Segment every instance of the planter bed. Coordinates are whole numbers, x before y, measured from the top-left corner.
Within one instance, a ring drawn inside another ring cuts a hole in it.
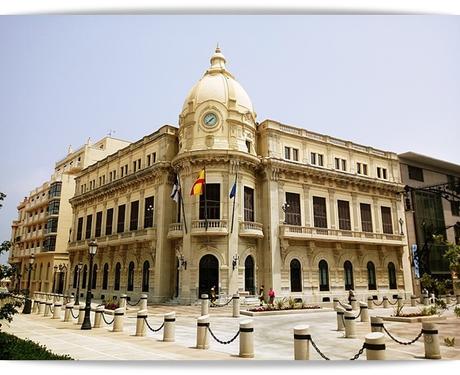
[[[329,308],[323,308],[319,307],[321,308],[298,309],[271,310],[263,311],[255,311],[241,310],[240,313],[242,315],[255,317],[258,316],[283,315],[300,314],[320,312],[329,312],[334,311],[333,309]]]
[[[434,316],[421,316],[401,317],[394,316],[386,317],[380,317],[385,321],[394,321],[398,322],[415,323],[431,321],[445,320],[447,318],[444,316],[432,315]]]

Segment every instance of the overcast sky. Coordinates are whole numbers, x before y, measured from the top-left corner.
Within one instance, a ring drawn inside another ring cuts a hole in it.
[[[251,97],[259,122],[266,118],[396,153],[411,151],[459,164],[460,91],[460,19],[456,16],[216,16],[32,16],[0,17],[0,126],[2,134],[0,188],[8,196],[0,213],[0,241],[10,239],[11,221],[17,217],[16,205],[33,189],[49,179],[56,161],[65,156],[69,145],[76,149],[90,137],[95,142],[111,130],[114,137],[134,141],[166,124],[177,125],[178,116],[188,91],[209,66],[209,60],[218,42],[227,60],[227,66]]]

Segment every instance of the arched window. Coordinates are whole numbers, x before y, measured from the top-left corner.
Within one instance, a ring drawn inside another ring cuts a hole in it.
[[[38,279],[41,280],[42,274],[43,265],[41,262],[40,266]]]
[[[50,267],[50,263],[47,264],[46,279],[49,280]]]
[[[97,274],[97,265],[95,264],[94,263],[93,267],[91,279],[91,288],[94,289],[96,288]]]
[[[107,289],[108,285],[108,274],[109,266],[106,262],[103,269],[103,278],[102,289],[105,290]]]
[[[329,291],[329,282],[328,269],[328,265],[326,261],[322,259],[319,263],[319,275],[320,287],[320,291]]]
[[[373,263],[374,262],[369,261],[367,264],[368,282],[368,289],[371,290],[376,290],[376,284],[375,267]]]
[[[290,261],[290,272],[291,288],[291,292],[300,292],[302,291],[301,278],[301,265],[299,261],[300,260],[294,259]]]
[[[350,261],[346,261],[344,264],[344,274],[345,290],[347,290],[354,289],[353,276],[353,269],[352,265]]]
[[[133,291],[134,283],[134,262],[130,262],[129,264],[128,271],[127,290],[129,291]]]
[[[82,282],[82,289],[85,289],[86,288],[87,274],[88,272],[87,265],[84,265],[83,269]]]
[[[150,265],[148,261],[145,261],[143,265],[142,280],[142,292],[148,292],[149,290],[149,271]]]
[[[73,279],[73,288],[77,288],[78,272],[78,266],[75,266],[74,270]]]
[[[388,270],[389,284],[389,288],[392,289],[397,289],[396,273],[395,266],[391,261],[388,265]]]
[[[114,286],[114,290],[120,290],[120,285],[121,269],[121,265],[119,262],[116,264],[115,271]]]
[[[254,261],[252,256],[248,255],[245,260],[245,291],[247,291],[252,295],[256,294],[255,293],[254,272]]]

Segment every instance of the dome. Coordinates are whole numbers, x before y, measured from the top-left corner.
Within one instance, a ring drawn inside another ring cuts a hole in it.
[[[217,46],[214,54],[211,58],[211,67],[206,71],[204,75],[192,88],[186,98],[181,112],[184,112],[188,107],[189,102],[193,102],[195,107],[200,104],[209,100],[215,100],[227,106],[230,99],[236,101],[236,108],[245,113],[249,112],[254,112],[251,100],[246,92],[240,84],[236,81],[231,73],[225,67],[226,59]]]

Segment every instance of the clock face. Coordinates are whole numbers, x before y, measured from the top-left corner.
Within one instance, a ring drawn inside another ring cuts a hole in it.
[[[204,125],[209,126],[213,126],[217,124],[218,120],[216,113],[210,112],[206,114],[203,119]]]

